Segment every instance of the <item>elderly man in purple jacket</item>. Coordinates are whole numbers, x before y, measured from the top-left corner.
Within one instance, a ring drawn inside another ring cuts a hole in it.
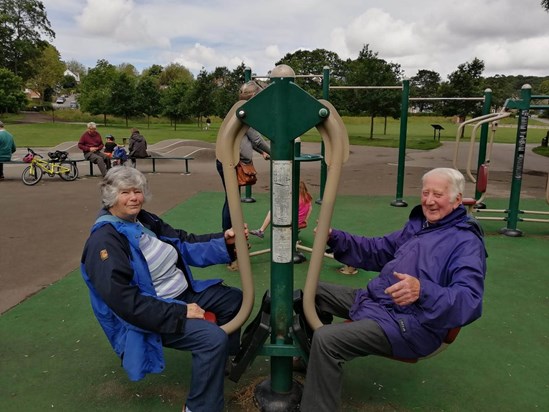
[[[313,337],[301,407],[301,411],[336,411],[340,409],[342,368],[345,361],[370,354],[406,358],[416,358],[428,355],[439,348],[449,329],[469,324],[481,316],[486,266],[486,253],[481,228],[461,204],[465,177],[457,170],[446,168],[437,168],[426,173],[422,179],[421,203],[412,210],[408,221],[402,229],[381,237],[363,237],[331,229],[328,244],[333,250],[335,259],[348,265],[380,273],[362,289],[354,289],[344,286],[320,283],[317,291],[316,304],[320,317],[325,323],[329,323],[334,315],[354,322],[327,324],[316,330]]]

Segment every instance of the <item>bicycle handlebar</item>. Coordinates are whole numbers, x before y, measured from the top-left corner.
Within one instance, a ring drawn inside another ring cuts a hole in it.
[[[34,150],[28,147],[27,148],[28,152],[32,154],[34,156],[40,156],[38,157],[43,158],[43,156],[35,152],[34,151]]]

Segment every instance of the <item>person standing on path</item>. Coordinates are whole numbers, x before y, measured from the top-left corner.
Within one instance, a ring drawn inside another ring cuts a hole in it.
[[[3,166],[3,162],[10,161],[12,155],[16,150],[16,146],[14,142],[13,136],[4,128],[4,123],[0,120],[0,180],[4,180]]]

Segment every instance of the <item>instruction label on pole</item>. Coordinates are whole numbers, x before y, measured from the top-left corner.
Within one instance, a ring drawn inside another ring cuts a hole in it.
[[[292,243],[292,180],[293,174],[292,161],[288,160],[272,161],[272,227],[272,260],[276,263],[288,263],[292,261],[293,254]]]
[[[290,263],[293,257],[292,248],[292,232],[291,227],[277,227],[273,226],[272,235],[272,261],[276,263]]]
[[[274,225],[291,225],[292,221],[292,178],[293,174],[292,165],[292,161],[286,160],[288,161],[273,161],[272,168],[272,221]]]

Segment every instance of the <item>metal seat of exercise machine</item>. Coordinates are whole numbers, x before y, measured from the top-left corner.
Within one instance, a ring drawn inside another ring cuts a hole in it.
[[[441,345],[435,351],[428,355],[423,357],[417,358],[405,358],[394,356],[383,356],[387,358],[408,363],[416,363],[420,360],[430,358],[438,354],[444,350],[452,343],[455,341],[462,327],[454,327],[456,328],[449,329]],[[344,321],[345,323],[354,322],[349,319]]]
[[[481,195],[485,193],[487,189],[488,177],[488,164],[484,163],[480,165],[477,176],[476,188],[476,192],[480,193]],[[470,212],[474,206],[479,202],[479,199],[473,198],[465,198],[465,196],[462,200],[462,204],[467,207]]]
[[[430,358],[438,354],[447,348],[450,344],[454,342],[458,335],[462,327],[457,327],[449,330],[440,347],[436,350],[430,354],[424,357],[418,358],[404,358],[393,356],[387,356],[387,358],[403,362],[410,363],[416,363],[420,360]]]

